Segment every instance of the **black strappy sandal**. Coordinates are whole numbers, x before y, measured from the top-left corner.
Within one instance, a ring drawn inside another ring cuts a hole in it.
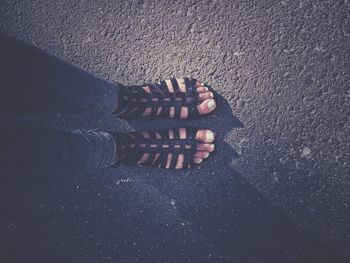
[[[181,110],[182,106],[188,108],[188,118],[195,118],[200,116],[197,107],[200,103],[197,90],[195,86],[197,79],[184,78],[186,88],[186,92],[180,91],[178,80],[175,78],[170,79],[174,92],[169,91],[167,83],[163,80],[159,83],[147,84],[140,86],[122,86],[120,89],[120,103],[118,108],[115,112],[114,115],[121,118],[135,118],[141,116],[145,116],[143,114],[148,107],[151,111],[148,116],[163,116],[173,118],[180,118]],[[175,110],[173,116],[170,115],[170,110],[173,106]],[[142,88],[147,86],[150,90],[149,93]]]
[[[138,165],[136,164],[156,166],[169,169],[178,169],[189,168],[197,164],[194,161],[194,155],[197,151],[197,144],[202,143],[195,139],[197,132],[199,129],[195,127],[186,127],[184,128],[177,128],[165,130],[143,132],[117,133],[114,134],[117,144],[117,158],[116,163],[112,166],[117,166],[121,164],[132,165]],[[182,167],[176,167],[180,155],[183,155],[183,160]],[[185,129],[186,133],[186,138],[182,139],[180,137],[180,129]]]

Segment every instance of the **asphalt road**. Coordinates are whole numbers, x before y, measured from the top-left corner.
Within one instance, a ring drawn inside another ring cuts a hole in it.
[[[349,115],[350,103],[350,5],[349,1],[270,1],[141,1],[2,1],[0,8],[0,31],[43,49],[85,70],[124,84],[135,84],[178,76],[192,76],[210,84],[220,95],[219,107],[214,115],[191,123],[213,129],[218,135],[217,153],[212,160],[195,169],[184,171],[168,171],[152,168],[125,167],[104,170],[96,174],[79,177],[40,189],[47,198],[37,201],[46,212],[37,224],[35,210],[18,212],[28,217],[18,223],[19,229],[32,228],[27,235],[2,231],[5,235],[1,238],[2,254],[9,262],[59,262],[72,260],[89,262],[346,262],[350,257],[350,156]],[[84,116],[58,115],[47,117],[43,116],[27,122],[51,127],[80,128],[103,130],[136,130],[184,125],[186,122],[157,119],[128,122],[102,116]]]

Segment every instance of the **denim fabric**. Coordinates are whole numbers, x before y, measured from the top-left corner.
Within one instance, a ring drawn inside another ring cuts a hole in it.
[[[37,177],[63,175],[89,174],[101,168],[109,167],[115,158],[116,148],[114,139],[109,133],[82,130],[72,131],[33,127],[1,127],[0,134],[0,160],[2,171],[2,177],[10,177],[14,175],[17,177]]]
[[[77,113],[88,112],[98,112],[111,115],[118,107],[118,84],[104,80],[75,67],[34,47],[0,34],[0,126],[3,125],[1,119],[24,114],[73,112]],[[82,130],[71,131],[28,127],[0,127],[0,166],[4,168],[3,175],[10,174],[29,174],[52,175],[58,173],[88,173],[97,169],[110,166],[114,162],[116,150],[116,143],[114,137],[108,133]]]
[[[118,108],[118,84],[99,78],[42,51],[32,46],[7,37],[0,34],[0,73],[1,79],[0,114],[4,115],[40,113],[84,112],[88,111],[108,113],[112,113]]]

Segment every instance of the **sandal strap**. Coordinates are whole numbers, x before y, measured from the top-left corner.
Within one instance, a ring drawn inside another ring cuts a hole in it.
[[[193,98],[192,102],[190,102],[188,106],[189,106],[188,111],[189,109],[189,116],[193,117],[191,118],[197,117],[200,115],[198,110],[197,107],[199,100],[199,95],[196,90],[195,86],[196,80],[194,79],[184,78],[185,84],[186,88],[187,87],[186,91],[187,97],[191,97]]]
[[[118,133],[114,134],[117,144],[118,159],[115,165],[118,165],[122,163],[128,165],[137,165],[144,155],[144,154],[148,154],[147,158],[141,165],[149,165],[162,167],[166,167],[168,162],[168,158],[170,154],[172,155],[169,167],[171,169],[175,169],[179,156],[183,154],[183,168],[188,168],[195,164],[193,156],[197,150],[197,145],[198,143],[195,138],[198,128],[196,127],[184,127],[186,134],[186,138],[180,138],[180,130],[179,128],[155,131],[150,131],[143,133],[134,132],[128,133]],[[170,133],[173,133],[173,138],[170,138]],[[157,134],[160,135],[161,138],[157,138]]]
[[[181,92],[177,78],[171,78],[170,81],[173,88],[173,92],[170,92],[167,82],[163,80],[158,83],[152,83],[139,86],[122,86],[120,89],[120,103],[118,108],[114,113],[115,116],[122,117],[135,118],[141,116],[146,109],[150,108],[151,111],[149,116],[154,116],[158,115],[170,117],[170,109],[174,107],[174,118],[180,118],[181,112],[183,107],[188,109],[188,118],[194,118],[200,115],[196,106],[200,103],[199,100],[198,93],[195,86],[197,80],[188,78],[184,78],[186,88],[186,92]],[[151,92],[147,92],[142,88],[147,86]],[[187,101],[189,97],[191,101]],[[161,109],[159,114],[159,109]]]

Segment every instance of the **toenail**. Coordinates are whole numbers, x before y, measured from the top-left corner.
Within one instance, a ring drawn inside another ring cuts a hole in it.
[[[209,91],[208,87],[205,87],[205,91]]]
[[[214,109],[216,105],[215,100],[210,100],[208,103],[209,110],[210,109]]]
[[[202,159],[196,159],[193,161],[197,164],[201,163],[202,161]]]
[[[210,93],[210,97],[213,98],[214,98],[214,95],[211,91]]]
[[[205,86],[205,83],[201,82],[201,86]]]
[[[209,141],[213,141],[214,140],[214,136],[213,132],[209,131],[207,132],[206,133],[206,139]]]
[[[211,144],[210,147],[211,150],[214,150],[215,146],[214,144]]]
[[[208,158],[209,157],[209,153],[207,152],[206,151],[204,158]]]

